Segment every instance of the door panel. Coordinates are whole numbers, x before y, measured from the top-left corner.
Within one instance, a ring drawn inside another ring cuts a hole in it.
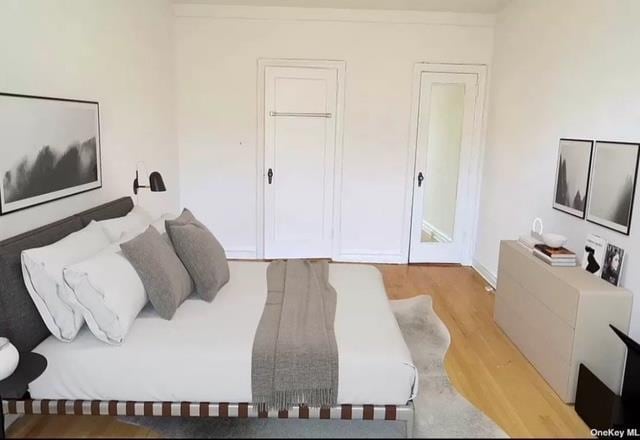
[[[416,182],[414,186],[410,254],[410,262],[434,262],[461,263],[472,225],[469,221],[469,183],[470,167],[473,144],[474,119],[477,91],[477,74],[422,72],[420,80],[420,100],[418,114],[418,127],[416,151]]]
[[[267,67],[265,74],[265,226],[265,258],[302,258],[331,256],[332,235],[333,183],[336,117],[337,70],[331,69],[281,67]],[[269,181],[269,170],[273,172]]]

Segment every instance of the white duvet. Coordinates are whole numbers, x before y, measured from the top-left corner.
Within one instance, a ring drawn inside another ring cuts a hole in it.
[[[149,307],[145,308],[134,323],[123,344],[117,347],[97,340],[85,326],[72,343],[64,343],[50,337],[33,350],[47,357],[48,367],[44,374],[29,386],[32,398],[61,399],[216,402],[251,402],[251,359],[254,336],[262,313],[267,293],[265,262],[230,262],[231,280],[218,294],[211,304],[194,297],[184,303],[171,321],[163,320]],[[413,398],[417,383],[417,373],[390,307],[380,272],[372,266],[345,264],[331,264],[329,278],[337,293],[335,329],[339,358],[339,382],[338,403],[403,405]]]

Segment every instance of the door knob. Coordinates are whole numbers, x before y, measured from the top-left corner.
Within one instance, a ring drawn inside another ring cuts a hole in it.
[[[422,183],[424,179],[423,173],[419,171],[417,179],[418,181],[418,187],[421,187]]]
[[[273,176],[273,171],[270,167],[268,170],[267,177],[268,175],[268,184],[272,184]]]

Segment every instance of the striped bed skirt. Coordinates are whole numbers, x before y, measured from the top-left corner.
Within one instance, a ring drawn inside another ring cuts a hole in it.
[[[243,403],[202,403],[180,402],[93,401],[85,400],[2,400],[4,414],[75,415],[143,416],[219,417],[256,418],[334,419],[352,420],[385,420],[390,421],[405,420],[406,416],[403,410],[411,406],[382,405],[341,405],[333,407],[319,408],[308,407],[303,405],[282,411],[258,411],[257,407],[251,404]]]
[[[25,400],[2,400],[2,409],[5,414],[66,415],[139,416],[158,416],[205,417],[309,419],[372,420],[395,421],[404,421],[407,425],[407,436],[410,437],[412,433],[414,411],[412,402],[405,406],[389,405],[352,405],[346,404],[333,407],[314,408],[303,405],[280,411],[259,411],[256,405],[245,403],[141,402],[131,401],[62,400],[35,400],[27,399]]]

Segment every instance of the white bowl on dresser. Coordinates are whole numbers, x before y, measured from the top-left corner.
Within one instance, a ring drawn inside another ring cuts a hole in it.
[[[552,233],[543,233],[542,237],[544,244],[552,248],[561,248],[567,242],[567,238],[563,235]]]

